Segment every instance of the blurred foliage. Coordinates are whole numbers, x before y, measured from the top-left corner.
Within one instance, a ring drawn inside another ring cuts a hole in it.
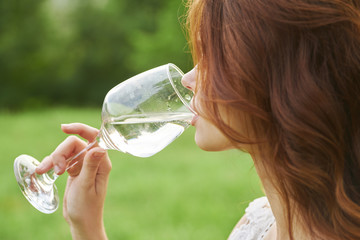
[[[183,30],[182,19],[185,13],[184,3],[180,0],[176,1],[158,0],[133,0],[129,1],[107,0],[13,0],[0,2],[0,105],[0,109],[13,110],[55,105],[90,106],[100,107],[107,91],[117,84],[131,76],[146,70],[169,62],[173,62],[185,71],[189,70],[192,64]]]

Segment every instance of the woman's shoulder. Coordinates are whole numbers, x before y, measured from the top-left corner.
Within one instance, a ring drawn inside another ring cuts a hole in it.
[[[272,216],[272,212],[267,197],[264,196],[256,199],[251,202],[250,202],[249,206],[245,209],[245,217],[246,215],[249,220],[255,220],[260,217],[260,218],[265,215],[267,215]]]
[[[229,240],[245,240],[262,239],[266,234],[275,221],[275,219],[273,215],[267,197],[262,197],[252,201],[248,206],[245,211],[244,215],[237,224],[229,237]]]

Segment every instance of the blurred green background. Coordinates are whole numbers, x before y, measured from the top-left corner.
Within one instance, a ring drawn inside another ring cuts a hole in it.
[[[135,74],[151,68],[171,62],[176,64],[185,71],[189,70],[192,64],[185,37],[183,24],[185,12],[184,3],[180,0],[48,0],[13,0],[0,2],[0,69],[1,77],[0,100],[0,109],[19,109],[57,105],[86,106],[100,106],[106,92],[115,85]]]
[[[55,214],[47,215],[37,212],[21,194],[13,174],[13,161],[19,154],[26,153],[41,160],[67,137],[60,130],[60,123],[80,122],[99,127],[101,106],[105,95],[113,86],[135,74],[172,61],[186,72],[191,69],[192,65],[183,27],[185,8],[181,0],[28,0],[12,0],[0,2],[0,151],[2,158],[0,172],[0,240],[35,239],[71,239],[68,227],[62,216],[61,207]],[[218,153],[210,153],[199,150],[193,141],[194,129],[190,128],[178,139],[163,151],[150,158],[143,159],[113,151],[109,153],[113,163],[104,215],[105,225],[110,239],[157,239],[226,239],[228,235],[250,201],[262,195],[259,181],[248,155],[235,150]],[[62,176],[56,181],[62,199],[67,176]]]

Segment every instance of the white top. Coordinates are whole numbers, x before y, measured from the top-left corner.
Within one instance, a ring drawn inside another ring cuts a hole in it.
[[[263,197],[256,199],[252,202],[248,206],[245,211],[246,222],[238,227],[235,228],[229,237],[229,240],[261,240],[265,237],[271,226],[275,223],[275,219],[272,212],[267,197]]]

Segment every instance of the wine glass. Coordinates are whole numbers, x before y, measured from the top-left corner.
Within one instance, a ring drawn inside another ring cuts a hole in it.
[[[77,157],[98,143],[101,148],[116,150],[140,157],[150,157],[163,149],[179,136],[189,125],[195,113],[191,108],[190,104],[193,94],[190,90],[182,86],[181,81],[183,74],[181,70],[173,64],[167,64],[147,71],[137,75],[117,85],[108,92],[105,98],[102,109],[102,124],[97,138],[84,149],[68,160],[67,170],[77,163]],[[14,170],[17,181],[23,194],[33,206],[41,212],[49,214],[57,210],[59,203],[59,199],[57,189],[54,183],[58,176],[53,169],[42,175],[35,174],[35,170],[39,163],[36,159],[28,155],[20,155],[14,161]]]

